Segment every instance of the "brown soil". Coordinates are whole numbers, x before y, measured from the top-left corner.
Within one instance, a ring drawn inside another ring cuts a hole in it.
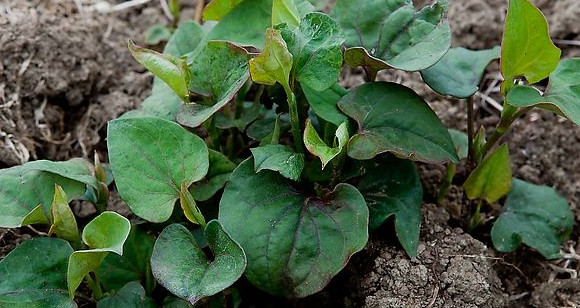
[[[115,14],[79,13],[72,0],[34,0],[22,1],[0,0],[0,153],[0,167],[12,166],[34,159],[64,160],[73,157],[91,157],[94,149],[106,158],[104,137],[106,122],[135,107],[148,95],[151,77],[130,58],[125,45],[126,38],[142,41],[145,30],[155,22],[167,23],[157,1]],[[566,260],[547,262],[536,252],[523,248],[512,254],[495,255],[490,242],[488,225],[470,235],[458,228],[470,210],[459,186],[453,186],[444,209],[431,205],[425,206],[420,248],[417,258],[410,259],[397,244],[392,226],[386,225],[374,233],[367,247],[353,257],[346,269],[334,279],[326,290],[305,300],[291,301],[277,299],[267,300],[270,306],[321,307],[570,307],[580,304],[580,282],[570,274],[578,270],[578,261]],[[533,111],[517,122],[508,137],[515,176],[535,183],[553,186],[570,201],[576,220],[580,222],[580,162],[575,158],[580,152],[580,128],[547,111]],[[474,49],[494,47],[500,43],[507,0],[450,0],[449,18],[455,37],[453,44]],[[467,126],[464,102],[438,96],[425,86],[417,73],[383,72],[380,79],[402,82],[423,96],[448,126],[461,129]],[[580,0],[537,0],[538,4],[548,17],[553,37],[558,40],[580,40]],[[433,200],[443,175],[444,167],[420,165],[427,201]],[[30,230],[0,230],[0,258],[31,234]],[[476,101],[477,123],[491,127],[497,123],[499,112],[479,97]],[[480,90],[499,101],[495,82],[499,73],[497,65],[492,65]],[[254,290],[256,298],[245,301],[245,305],[257,307],[269,306],[257,299],[268,297]],[[350,86],[362,83],[361,74],[349,72],[344,77]],[[561,43],[565,56],[580,55],[580,48]],[[576,230],[565,249],[573,249],[579,240],[579,234]],[[124,205],[117,195],[109,205],[120,210]],[[498,206],[487,208],[487,216],[496,213]],[[79,204],[74,209],[83,215],[87,215]],[[192,17],[191,8],[182,13]],[[569,273],[554,268],[566,268]]]

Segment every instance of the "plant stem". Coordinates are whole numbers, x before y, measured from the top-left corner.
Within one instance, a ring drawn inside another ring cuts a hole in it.
[[[95,272],[94,275],[94,281],[90,272],[86,277],[88,286],[91,289],[93,293],[93,297],[96,301],[100,300],[103,296],[102,290],[100,284],[100,280],[97,274]]]
[[[445,176],[444,181],[440,188],[437,198],[437,204],[440,205],[447,195],[452,184],[453,179],[456,173],[456,169],[457,165],[452,163],[450,163],[447,167]]]
[[[368,82],[372,82],[376,81],[377,73],[379,73],[375,70],[367,66],[363,66],[363,69],[365,73],[365,81]]]
[[[482,151],[482,158],[486,156],[486,155],[501,138],[508,132],[510,127],[513,122],[526,113],[532,108],[528,107],[519,109],[509,106],[511,109],[508,110],[504,109],[505,113],[502,113],[502,117],[499,123],[491,137],[487,141]],[[504,106],[508,106],[507,104]]]
[[[479,199],[477,205],[476,209],[472,218],[470,222],[469,229],[472,230],[476,228],[479,224],[481,220],[481,209],[483,201],[482,199]]]
[[[291,128],[295,144],[296,151],[299,153],[303,153],[304,151],[300,123],[296,98],[294,94],[289,87],[285,87],[285,91],[286,91],[289,109]]]
[[[467,105],[468,125],[467,129],[468,133],[468,158],[467,165],[468,171],[471,171],[475,165],[474,160],[474,150],[473,146],[474,132],[474,108],[473,97],[469,97],[466,101]]]

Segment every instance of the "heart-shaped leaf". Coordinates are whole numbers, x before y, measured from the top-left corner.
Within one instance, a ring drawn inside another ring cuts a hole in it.
[[[250,76],[248,66],[249,55],[245,49],[227,42],[221,42],[215,41],[207,44],[203,50],[193,61],[191,65],[192,81],[189,88],[194,92],[203,95],[208,96],[213,105],[209,106],[194,103],[184,105],[177,117],[177,121],[184,126],[193,127],[199,126],[231,101],[240,88],[244,85]]]
[[[252,159],[247,159],[236,168],[226,186],[220,204],[219,220],[236,241],[243,247],[248,257],[247,278],[259,288],[275,295],[302,297],[312,294],[320,290],[345,266],[351,255],[363,248],[368,238],[368,209],[362,196],[355,188],[347,184],[339,184],[334,191],[321,199],[301,193],[293,186],[294,182],[283,177],[275,172],[267,170],[255,173]]]
[[[114,212],[106,211],[101,214],[88,223],[83,230],[82,240],[91,250],[81,250],[73,252],[70,256],[68,264],[67,279],[68,289],[72,299],[76,290],[85,277],[91,272],[96,272],[99,268],[103,260],[110,251],[119,255],[123,255],[123,246],[129,234],[131,227],[130,222],[124,217]]]
[[[139,283],[135,282],[129,282],[121,289],[114,295],[101,299],[97,304],[97,308],[121,308],[119,307],[128,308],[154,308],[158,306],[155,303],[151,298],[147,297],[144,289]]]
[[[208,150],[203,140],[175,123],[157,118],[124,118],[109,122],[107,142],[108,142],[109,158],[114,175],[117,188],[121,197],[136,215],[153,222],[162,222],[167,220],[171,215],[175,202],[178,198],[182,180],[188,186],[204,177],[209,168]]]
[[[37,208],[35,219],[27,219],[25,224],[40,223],[46,223],[55,192],[55,184],[60,185],[71,199],[82,196],[86,190],[86,186],[99,187],[93,175],[90,164],[85,159],[73,159],[63,162],[37,161],[14,167],[0,170],[0,227],[13,228],[21,226],[24,220],[33,210]]]
[[[18,246],[0,261],[0,306],[5,307],[51,307],[72,308],[77,306],[68,293],[66,281],[67,261],[73,250],[71,246],[65,240],[54,238],[39,237],[26,241]]]
[[[549,86],[546,92],[543,96],[535,89],[529,86],[515,86],[508,94],[506,99],[510,105],[518,107],[529,107],[534,106],[555,111],[573,121],[575,124],[580,125],[580,58],[573,58],[561,61],[554,72],[550,76],[550,81]]]
[[[502,43],[501,58],[501,71],[505,79],[503,87],[505,89],[505,84],[513,84],[513,80],[518,77],[523,76],[531,84],[536,83],[547,77],[556,67],[560,58],[561,50],[556,47],[551,40],[549,35],[547,22],[544,16],[540,10],[527,0],[510,0],[509,3]]]
[[[154,75],[167,84],[177,95],[183,102],[189,102],[189,95],[188,84],[191,78],[187,64],[185,60],[166,54],[159,53],[149,49],[137,46],[132,41],[128,40],[128,46],[131,53],[136,60]]]
[[[306,98],[310,106],[316,114],[316,115],[329,122],[337,126],[341,125],[343,123],[348,121],[348,118],[338,109],[337,103],[348,91],[339,84],[337,83],[326,90],[321,92],[315,90],[303,84],[301,87]]]
[[[255,171],[259,172],[263,170],[270,170],[279,172],[282,176],[295,181],[299,181],[304,165],[304,154],[294,152],[292,149],[286,146],[277,144],[273,144],[251,149],[254,160]]]
[[[123,256],[113,253],[107,255],[99,267],[98,274],[103,285],[106,291],[113,292],[119,291],[128,283],[134,281],[139,281],[145,285],[148,290],[152,290],[155,285],[155,281],[151,275],[150,263],[150,259],[155,241],[155,239],[136,226],[133,226],[125,242]]]
[[[342,31],[337,22],[327,15],[315,12],[308,14],[302,19],[298,28],[293,31],[287,27],[282,28],[281,33],[287,44],[288,48],[294,59],[293,66],[293,75],[300,83],[318,91],[323,91],[335,84],[338,80],[343,61],[342,56],[341,46],[344,41]]]
[[[69,205],[69,200],[63,189],[57,184],[55,184],[55,193],[51,207],[51,226],[49,231],[49,235],[53,234],[70,242],[73,246],[78,247],[80,246],[81,240],[75,217]]]
[[[345,53],[345,59],[348,65],[355,67],[362,65],[371,68],[373,74],[382,69],[392,67],[408,71],[416,71],[425,69],[433,65],[443,57],[451,45],[451,32],[448,22],[444,17],[447,7],[446,1],[439,1],[416,12],[412,0],[381,0],[366,2],[363,6],[359,1],[343,0],[338,0],[332,14],[339,22],[345,32],[347,49]]]
[[[150,45],[156,45],[164,41],[166,41],[170,38],[172,34],[170,29],[166,26],[158,23],[153,25],[146,30],[145,37],[145,44]]]
[[[285,24],[292,29],[298,27],[300,22],[300,17],[298,9],[294,0],[274,0],[272,10],[272,25]]]
[[[193,185],[190,189],[190,191],[195,200],[200,201],[206,201],[215,195],[226,183],[231,173],[236,168],[236,164],[230,161],[226,156],[219,152],[209,149],[209,169],[205,179],[195,183]]]
[[[494,247],[501,252],[510,252],[515,250],[522,242],[527,245],[537,250],[548,259],[559,258],[561,243],[567,239],[571,232],[574,224],[573,214],[569,208],[567,200],[559,195],[552,187],[540,186],[514,179],[512,189],[508,195],[503,212],[496,221],[491,231]]]
[[[398,156],[424,162],[439,162],[450,161],[455,163],[459,162],[452,140],[447,130],[433,111],[423,99],[410,89],[399,84],[382,82],[363,84],[352,90],[339,101],[338,106],[344,113],[357,121],[359,126],[359,132],[350,139],[348,146],[348,155],[359,160],[370,159],[381,153],[391,152]]]
[[[177,224],[168,225],[159,236],[155,244],[151,261],[152,271],[154,276],[162,286],[179,297],[188,300],[192,305],[202,298],[213,295],[227,288],[240,278],[246,266],[246,258],[243,249],[223,229],[218,221],[212,220],[206,226],[204,233],[214,258],[210,260],[189,231],[184,226]]]
[[[475,51],[463,48],[451,48],[441,60],[431,67],[421,71],[422,78],[430,87],[438,93],[444,95],[448,95],[459,98],[469,98],[477,92],[486,68],[491,61],[499,58],[500,52],[500,48],[496,47],[492,49]]]
[[[396,158],[391,155],[387,155],[364,164],[364,174],[357,186],[367,203],[370,216],[369,227],[374,230],[390,217],[395,215],[395,227],[398,239],[408,255],[412,257],[416,256],[419,238],[421,219],[421,205],[423,197],[423,189],[419,174],[413,162]]]
[[[263,52],[258,57],[251,59],[249,63],[250,67],[250,73],[253,81],[260,84],[273,85],[277,82],[284,87],[287,92],[291,92],[290,87],[289,75],[292,68],[293,60],[292,54],[288,51],[286,43],[282,38],[279,31],[271,28],[268,28],[266,35],[265,47]]]
[[[303,137],[305,146],[310,153],[320,158],[322,163],[322,170],[333,159],[339,155],[347,144],[349,139],[349,135],[346,122],[341,124],[336,131],[335,135],[336,137],[336,143],[331,147],[327,146],[317,133],[310,120],[311,119],[307,119]]]
[[[471,200],[479,198],[483,198],[489,203],[494,203],[510,191],[512,182],[512,174],[509,156],[509,150],[506,143],[504,144],[483,160],[469,176],[463,185],[467,196]]]

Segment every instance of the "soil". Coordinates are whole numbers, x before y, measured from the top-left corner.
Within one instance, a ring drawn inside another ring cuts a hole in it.
[[[168,23],[157,1],[110,14],[80,11],[73,0],[0,0],[0,156],[0,168],[13,166],[35,159],[65,160],[74,157],[92,158],[95,150],[106,160],[106,122],[137,106],[149,94],[152,78],[131,57],[126,49],[126,38],[142,43],[145,30],[155,23]],[[571,307],[580,306],[580,282],[576,277],[580,266],[578,260],[566,259],[547,263],[537,252],[524,247],[511,254],[498,254],[493,251],[489,236],[489,223],[468,235],[461,227],[470,210],[460,187],[463,170],[459,170],[458,179],[442,207],[426,203],[418,257],[409,258],[395,240],[393,225],[387,224],[375,232],[366,248],[354,256],[348,266],[320,293],[302,300],[274,299],[242,283],[249,291],[243,306],[256,307]],[[538,110],[529,113],[517,122],[505,140],[509,143],[514,175],[527,181],[552,186],[569,200],[577,221],[580,221],[580,162],[575,158],[580,152],[580,128],[550,112]],[[454,35],[453,45],[475,49],[490,48],[500,43],[507,0],[450,0],[449,18]],[[535,1],[548,17],[552,36],[567,57],[580,55],[580,48],[569,43],[580,38],[580,0],[539,0]],[[439,96],[424,85],[419,74],[394,71],[380,73],[379,79],[400,82],[412,88],[427,100],[446,125],[463,131],[466,126],[465,104],[461,101]],[[480,90],[487,98],[476,97],[476,117],[479,124],[491,127],[497,123],[499,111],[492,106],[493,100],[502,105],[498,93],[499,67],[495,64],[490,66]],[[444,166],[420,165],[426,202],[433,202],[445,171]],[[0,259],[16,245],[34,234],[34,230],[24,228],[10,230],[0,229]],[[360,72],[355,70],[343,74],[343,82],[352,87],[363,82]],[[123,203],[114,192],[110,207],[129,215]],[[580,239],[577,229],[563,249],[572,253]],[[75,204],[74,209],[81,217],[92,214],[81,204]],[[489,218],[497,214],[499,207],[494,205],[485,210],[484,217]],[[192,16],[193,1],[183,1],[185,15]],[[92,2],[79,0],[87,8]]]

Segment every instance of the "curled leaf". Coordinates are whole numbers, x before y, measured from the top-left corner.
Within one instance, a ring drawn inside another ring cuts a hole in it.
[[[304,132],[304,143],[308,151],[322,160],[322,170],[333,159],[339,155],[348,143],[349,135],[346,122],[341,124],[335,132],[336,140],[335,144],[331,147],[325,144],[316,131],[311,122],[310,119],[307,119]]]

